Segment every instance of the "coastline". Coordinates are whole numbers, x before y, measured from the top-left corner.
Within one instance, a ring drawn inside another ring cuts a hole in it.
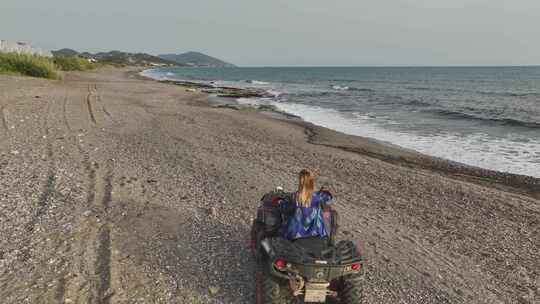
[[[530,196],[536,199],[540,199],[540,178],[531,176],[511,173],[477,167],[439,157],[428,155],[392,144],[380,141],[375,138],[370,138],[347,134],[310,123],[297,116],[268,107],[260,109],[224,102],[216,103],[209,102],[208,105],[220,108],[227,108],[235,110],[251,109],[264,114],[270,112],[277,115],[269,115],[286,123],[299,125],[304,128],[308,143],[341,149],[345,151],[356,153],[379,159],[383,161],[407,167],[433,171],[449,177],[520,194]],[[137,73],[142,79],[180,86],[190,90],[198,90],[210,96],[235,99],[240,98],[265,97],[264,90],[258,91],[248,90],[239,88],[217,87],[195,82],[168,80],[160,80],[140,74],[145,70],[141,70]]]
[[[294,189],[298,170],[308,167],[319,172],[319,182],[334,189],[334,208],[341,214],[339,239],[358,240],[367,259],[364,293],[366,303],[483,303],[510,302],[535,303],[540,295],[538,253],[540,249],[540,204],[533,184],[512,186],[521,178],[480,172],[481,182],[474,179],[473,170],[367,139],[343,134],[273,112],[214,107],[207,94],[137,76],[137,69],[103,68],[87,73],[68,73],[62,82],[0,75],[0,116],[0,175],[0,295],[5,303],[33,302],[253,303],[255,263],[247,247],[251,222],[261,195],[277,186]]]

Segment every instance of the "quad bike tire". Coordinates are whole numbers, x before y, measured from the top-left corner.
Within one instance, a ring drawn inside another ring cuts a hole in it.
[[[359,304],[363,303],[363,293],[364,277],[361,275],[355,275],[351,276],[348,276],[342,279],[341,289],[339,292],[339,304]]]
[[[261,268],[259,265],[256,274],[256,304],[287,304],[292,303],[292,296],[290,293],[286,284],[281,284],[277,281],[272,278],[268,272]]]

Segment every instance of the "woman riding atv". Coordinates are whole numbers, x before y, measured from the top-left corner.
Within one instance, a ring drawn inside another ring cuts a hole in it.
[[[304,303],[325,303],[327,297],[334,298],[334,303],[345,304],[361,303],[362,289],[362,277],[364,260],[356,245],[352,241],[344,240],[336,243],[337,213],[329,207],[333,196],[325,187],[315,192],[315,175],[308,170],[302,170],[299,175],[298,188],[296,192],[288,193],[279,188],[264,195],[257,210],[257,217],[254,221],[251,233],[251,247],[257,262],[256,285],[256,304],[263,304]]]
[[[332,199],[331,193],[323,187],[318,191],[314,191],[316,180],[315,175],[310,171],[305,169],[300,172],[299,177],[298,190],[287,198],[281,201],[281,208],[286,220],[282,228],[282,237],[288,240],[293,241],[309,238],[311,241],[318,237],[321,241],[329,238],[331,227],[327,227],[329,221],[325,217],[323,211],[328,210]]]

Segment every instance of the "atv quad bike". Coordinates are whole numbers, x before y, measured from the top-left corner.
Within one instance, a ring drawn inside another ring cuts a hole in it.
[[[279,236],[279,231],[282,222],[286,220],[283,210],[280,210],[280,201],[287,198],[288,194],[279,189],[263,196],[255,219],[252,227],[251,240],[252,250],[257,261],[256,286],[256,304],[308,303],[331,303],[354,304],[361,303],[364,265],[364,260],[356,245],[350,241],[341,241],[335,244],[335,237],[337,229],[337,213],[329,208],[324,208],[325,227],[331,227],[329,239],[313,238],[299,239],[291,242]]]

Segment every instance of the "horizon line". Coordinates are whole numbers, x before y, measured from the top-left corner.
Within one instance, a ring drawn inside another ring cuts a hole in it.
[[[468,65],[467,64],[459,65],[239,65],[235,64],[237,68],[320,68],[324,67],[333,68],[451,68],[476,67],[478,68],[483,67],[487,68],[492,67],[492,68],[513,67],[540,67],[540,64],[523,64],[507,65],[503,64],[485,65],[476,65],[472,64]]]

